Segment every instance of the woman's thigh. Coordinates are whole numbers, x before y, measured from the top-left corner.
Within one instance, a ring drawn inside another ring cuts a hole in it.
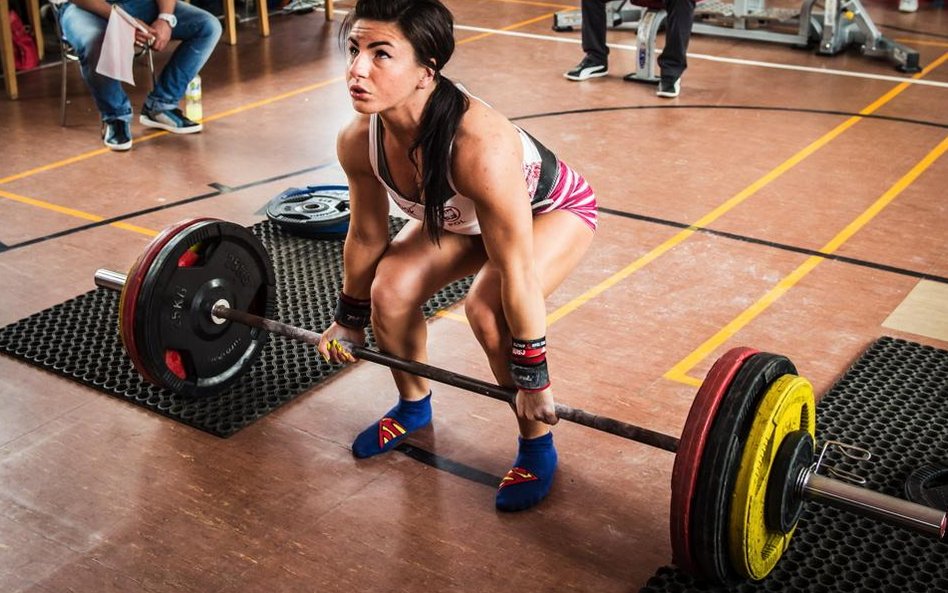
[[[410,220],[395,237],[379,263],[373,284],[373,299],[394,298],[413,301],[412,305],[424,303],[433,294],[450,283],[475,273],[484,265],[486,255],[480,235],[463,235],[448,233],[441,236],[440,244],[434,244],[428,238],[419,221]]]
[[[545,297],[550,295],[581,262],[595,234],[584,221],[574,214],[560,210],[536,216],[533,223],[534,245],[533,244],[535,269]],[[500,293],[500,272],[489,260],[477,275],[470,291],[486,301],[493,301],[499,310],[501,300]]]

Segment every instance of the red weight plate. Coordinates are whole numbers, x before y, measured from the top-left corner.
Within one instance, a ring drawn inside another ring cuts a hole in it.
[[[743,451],[749,438],[758,405],[771,384],[780,376],[797,373],[795,366],[784,356],[762,352],[749,357],[741,367],[721,401],[706,439],[691,503],[690,549],[693,562],[697,568],[696,575],[703,580],[723,584],[737,582],[738,578],[728,547],[729,532],[728,527],[737,476]]]
[[[692,574],[696,574],[698,570],[691,552],[690,529],[693,496],[706,441],[720,403],[737,373],[746,360],[759,351],[745,347],[736,347],[723,354],[712,366],[694,399],[681,436],[673,468],[671,494],[670,527],[673,561],[677,566]]]
[[[179,222],[167,227],[149,243],[130,269],[122,289],[119,304],[119,331],[122,342],[128,355],[136,369],[146,381],[156,385],[162,385],[157,379],[148,373],[142,362],[135,338],[134,324],[135,312],[142,283],[149,271],[154,259],[164,246],[174,237],[186,229],[197,223],[212,219],[206,218],[191,218]]]

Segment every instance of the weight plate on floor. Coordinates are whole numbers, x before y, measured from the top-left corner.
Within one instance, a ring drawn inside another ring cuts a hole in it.
[[[271,200],[267,207],[267,215],[270,220],[290,233],[309,238],[324,239],[340,238],[345,236],[348,230],[350,216],[348,187],[341,185],[322,185],[303,188],[289,188]]]
[[[747,359],[758,351],[750,348],[739,347],[731,349],[714,362],[707,374],[694,399],[682,432],[674,463],[671,483],[670,530],[674,564],[686,571],[694,574],[697,570],[690,547],[690,522],[693,495],[708,432],[722,400],[735,375]]]
[[[793,526],[786,532],[769,528],[766,518],[766,497],[774,460],[782,442],[792,432],[803,430],[815,438],[815,401],[812,385],[804,378],[794,375],[784,375],[772,383],[757,407],[752,426],[742,453],[731,504],[729,538],[730,555],[733,566],[741,576],[759,581],[769,574],[785,551],[793,534]],[[812,448],[808,454],[812,458]],[[774,480],[776,486],[779,480]]]
[[[119,302],[119,334],[125,350],[133,364],[146,381],[155,384],[160,384],[158,379],[148,374],[144,367],[134,336],[135,328],[134,319],[142,282],[150,269],[155,257],[168,242],[184,229],[197,223],[209,219],[205,218],[191,218],[179,222],[167,227],[151,240],[130,268],[121,292]]]
[[[743,450],[754,420],[754,410],[772,382],[784,374],[796,374],[796,369],[787,358],[779,355],[761,352],[748,358],[733,380],[715,416],[704,447],[692,503],[690,548],[697,568],[696,575],[715,583],[736,582],[738,576],[729,557],[728,534],[731,500]]]
[[[265,317],[272,317],[275,298],[275,277],[268,255],[252,232],[237,224],[216,220],[203,220],[181,229],[171,237],[154,257],[143,278],[133,313],[133,337],[142,374],[156,379],[156,383],[182,395],[205,396],[222,391],[249,369],[260,354],[267,338],[267,332],[241,324],[214,318],[210,311],[219,302],[231,308]]]

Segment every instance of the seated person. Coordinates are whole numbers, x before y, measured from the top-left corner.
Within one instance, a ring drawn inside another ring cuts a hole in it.
[[[680,79],[687,66],[686,55],[694,16],[695,0],[665,0],[665,9],[667,13],[665,24],[666,37],[664,49],[658,59],[658,64],[661,71],[657,92],[657,96],[669,98],[677,97],[680,91]],[[608,71],[608,58],[609,49],[606,43],[606,0],[582,0],[581,15],[582,47],[586,55],[578,65],[563,75],[568,79],[576,82],[606,75]],[[632,81],[632,75],[628,75],[624,79]]]
[[[150,43],[154,51],[164,51],[172,38],[181,41],[158,77],[142,108],[139,122],[146,126],[163,129],[176,134],[200,133],[203,124],[185,118],[178,106],[190,80],[197,74],[209,57],[221,34],[221,25],[213,15],[201,9],[176,0],[116,0],[115,4],[140,21],[147,33],[136,29],[136,43]],[[103,140],[108,148],[118,151],[130,150],[132,143],[130,125],[132,117],[131,103],[120,82],[95,72],[112,5],[105,0],[69,0],[60,7],[60,21],[64,37],[73,45],[79,57],[81,73],[90,90],[103,121]]]

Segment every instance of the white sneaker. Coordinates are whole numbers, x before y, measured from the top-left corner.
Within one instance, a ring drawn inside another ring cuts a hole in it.
[[[918,11],[918,0],[900,0],[899,7],[899,12],[912,13]]]

